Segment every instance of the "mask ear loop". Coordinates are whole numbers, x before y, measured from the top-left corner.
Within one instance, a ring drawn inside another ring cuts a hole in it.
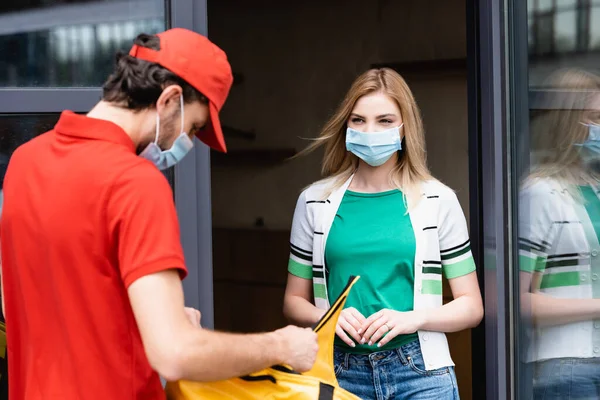
[[[184,132],[184,99],[182,94],[180,94],[180,99],[181,117],[181,127],[180,131],[182,135]]]
[[[401,146],[401,143],[404,138],[404,136],[402,134],[402,129],[404,125],[404,122],[400,124],[396,129],[398,129],[398,135],[400,144]]]
[[[154,143],[157,144],[159,135],[159,132],[160,118],[157,110],[156,119],[156,128],[155,139]]]

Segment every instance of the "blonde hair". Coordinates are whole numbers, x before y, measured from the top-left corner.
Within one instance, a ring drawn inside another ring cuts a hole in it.
[[[299,155],[310,153],[320,147],[325,145],[325,153],[322,164],[322,174],[325,179],[332,179],[333,183],[329,186],[327,196],[342,185],[355,171],[358,167],[358,157],[346,150],[345,138],[348,119],[354,108],[357,101],[363,96],[379,92],[384,94],[396,102],[400,110],[403,123],[404,140],[402,153],[390,177],[391,183],[403,191],[409,206],[412,207],[418,203],[421,195],[420,184],[425,181],[433,179],[427,167],[424,130],[420,112],[413,95],[405,80],[396,72],[388,68],[370,69],[358,77],[353,83],[342,102],[332,117],[327,121],[318,137],[303,151]]]
[[[551,178],[556,180],[564,186],[569,187],[576,186],[581,183],[591,183],[595,181],[589,170],[583,165],[580,154],[580,148],[575,145],[584,143],[588,138],[589,132],[587,127],[583,124],[590,114],[589,105],[595,96],[600,96],[600,78],[596,75],[580,69],[571,68],[557,71],[549,77],[544,86],[549,89],[544,100],[552,103],[552,110],[538,112],[533,117],[530,125],[532,150],[536,159],[533,163],[531,173],[525,183],[537,178]]]

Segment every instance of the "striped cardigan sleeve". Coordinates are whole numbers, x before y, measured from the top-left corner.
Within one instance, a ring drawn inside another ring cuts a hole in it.
[[[440,198],[440,212],[438,226],[440,253],[443,271],[447,279],[451,279],[466,275],[475,271],[475,265],[471,250],[466,220],[464,214],[457,197],[453,191]]]
[[[291,231],[290,246],[290,255],[288,265],[288,272],[293,275],[306,279],[312,279],[313,275],[312,264],[313,230],[309,217],[306,199],[306,191],[299,196],[294,214]]]
[[[550,188],[540,184],[535,184],[521,191],[519,198],[519,269],[524,272],[544,272],[551,245],[556,235],[556,230],[557,226],[554,222],[553,214],[559,214],[559,210],[553,208],[554,196]]]

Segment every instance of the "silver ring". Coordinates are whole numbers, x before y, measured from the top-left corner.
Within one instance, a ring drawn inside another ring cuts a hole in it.
[[[386,327],[388,331],[388,332],[392,330],[388,324],[386,323],[383,324],[386,326]]]

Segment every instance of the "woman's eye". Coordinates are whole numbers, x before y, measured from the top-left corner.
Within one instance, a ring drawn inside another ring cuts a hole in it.
[[[388,124],[392,123],[392,121],[388,119],[384,119],[380,121],[380,122],[384,124]]]
[[[355,124],[363,122],[363,119],[359,118],[353,118],[352,117],[351,122]]]

